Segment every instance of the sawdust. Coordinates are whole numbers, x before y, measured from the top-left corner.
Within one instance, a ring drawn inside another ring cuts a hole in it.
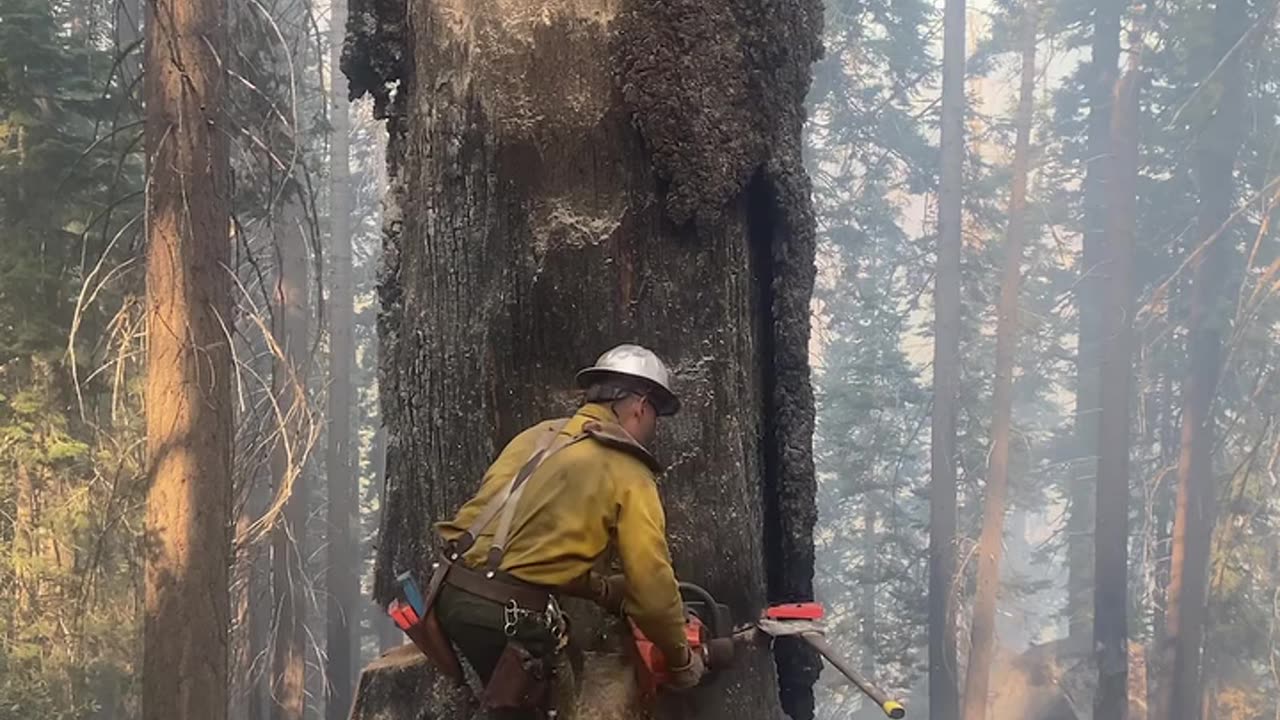
[[[361,674],[360,687],[351,720],[429,720],[434,718],[456,720],[485,718],[471,692],[454,687],[439,677],[422,654],[410,643],[392,650],[370,663]],[[638,691],[634,668],[626,655],[614,653],[586,653],[575,688],[566,688],[558,697],[559,717],[563,720],[649,720],[650,714]]]
[[[515,41],[533,41],[537,27],[550,25],[559,18],[572,18],[607,24],[618,12],[619,0],[442,0],[435,5],[442,17],[457,34],[469,42],[477,42],[486,21],[492,20],[505,30],[506,38]]]
[[[425,661],[422,653],[413,644],[402,644],[401,646],[389,650],[366,666],[365,672],[383,671],[393,669],[399,670],[407,667],[420,665]]]
[[[586,653],[579,686],[577,701],[569,712],[560,714],[564,720],[642,720],[648,716],[640,700],[633,667],[628,658],[622,655],[599,653]]]
[[[412,645],[405,645],[388,652],[368,665],[361,674],[351,715],[351,720],[461,720],[474,717],[478,711],[478,702],[469,690],[457,687],[451,682],[436,673],[424,656]]]
[[[579,248],[604,244],[621,225],[626,209],[625,198],[618,197],[612,202],[600,203],[607,208],[597,213],[583,212],[583,204],[568,198],[555,198],[535,204],[530,213],[530,228],[534,242],[534,253],[538,256],[546,253],[551,247],[567,246]]]

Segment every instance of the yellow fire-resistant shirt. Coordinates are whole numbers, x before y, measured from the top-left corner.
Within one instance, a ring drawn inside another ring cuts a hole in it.
[[[588,437],[568,446],[545,460],[529,479],[515,509],[500,570],[527,582],[558,588],[583,579],[615,540],[627,585],[624,611],[673,663],[686,656],[683,610],[665,536],[665,518],[652,469],[638,456]],[[478,493],[449,521],[437,523],[436,530],[446,541],[457,540],[528,461],[540,438],[552,430],[553,420],[521,432],[507,445],[486,472]],[[585,404],[560,431],[567,437],[577,436],[588,421],[617,424],[617,416],[604,404]],[[496,518],[481,532],[463,559],[469,567],[482,568],[500,519]]]

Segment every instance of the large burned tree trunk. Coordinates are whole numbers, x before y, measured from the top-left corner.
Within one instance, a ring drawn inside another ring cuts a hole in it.
[[[686,409],[661,430],[657,451],[670,468],[661,481],[677,574],[706,586],[742,620],[755,616],[766,602],[807,598],[812,594],[814,491],[811,451],[813,407],[807,358],[814,241],[808,185],[800,160],[800,135],[810,64],[817,56],[821,6],[812,0],[519,0],[410,0],[355,0],[352,4],[345,69],[355,96],[369,91],[389,121],[391,190],[381,302],[382,402],[388,433],[387,498],[379,547],[375,600],[386,602],[396,573],[410,567],[424,573],[431,559],[430,523],[453,512],[471,494],[488,462],[512,435],[542,418],[572,411],[572,373],[614,342],[637,341],[652,347],[674,367]],[[815,658],[785,645],[774,664],[765,650],[749,655],[716,686],[666,714],[675,717],[778,717],[779,702],[796,717],[811,716]],[[374,707],[378,679],[367,673],[356,706],[360,717],[401,717]]]

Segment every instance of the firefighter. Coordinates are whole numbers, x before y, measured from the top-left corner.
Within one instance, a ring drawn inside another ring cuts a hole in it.
[[[435,526],[451,564],[443,576],[436,605],[440,625],[485,683],[485,703],[507,718],[536,718],[548,709],[547,676],[552,655],[565,647],[565,620],[556,599],[559,594],[587,597],[614,612],[625,612],[665,655],[676,690],[696,686],[705,672],[703,657],[690,651],[684,635],[685,619],[665,536],[665,520],[654,477],[659,467],[646,448],[654,438],[659,417],[674,415],[680,407],[666,366],[654,353],[640,346],[623,344],[602,354],[595,365],[579,372],[576,380],[585,393],[585,402],[572,418],[543,422],[515,436],[488,469],[477,494],[450,520]],[[621,562],[623,575],[601,576],[593,569],[612,544]]]

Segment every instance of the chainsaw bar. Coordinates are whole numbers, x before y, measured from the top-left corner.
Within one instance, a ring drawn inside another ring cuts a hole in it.
[[[767,618],[762,618],[757,622],[755,627],[763,633],[772,637],[783,637],[800,635],[825,636],[825,627],[822,622],[811,620],[778,620]]]
[[[837,655],[825,640],[826,626],[820,621],[821,611],[805,612],[801,606],[795,606],[783,612],[766,612],[764,616],[753,624],[734,632],[735,640],[751,642],[763,637],[769,639],[796,637],[805,641],[821,654],[824,658],[862,692],[877,704],[888,717],[897,720],[905,717],[905,709],[901,703],[891,698]]]

